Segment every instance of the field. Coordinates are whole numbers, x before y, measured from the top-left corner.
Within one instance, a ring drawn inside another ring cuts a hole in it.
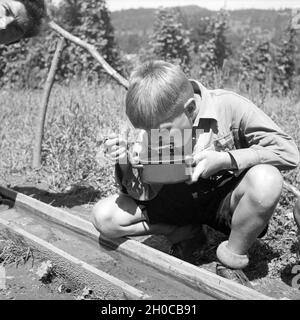
[[[32,154],[37,110],[41,102],[42,92],[38,90],[26,91],[1,90],[0,97],[0,185],[9,186],[28,194],[44,194],[47,202],[60,206],[71,207],[79,205],[91,206],[98,200],[117,191],[114,185],[113,167],[105,162],[100,163],[95,160],[101,144],[103,135],[113,131],[119,130],[120,123],[119,119],[124,119],[124,106],[125,90],[118,86],[113,84],[88,85],[84,83],[74,83],[64,87],[58,85],[54,87],[49,105],[42,154],[43,167],[38,170],[31,169]],[[281,279],[289,285],[292,277],[291,269],[299,260],[299,244],[297,240],[297,232],[292,213],[295,198],[285,191],[271,223],[268,234],[251,249],[251,263],[247,270],[247,274],[251,280],[265,277]],[[293,137],[300,149],[300,104],[297,100],[296,95],[291,93],[288,97],[267,97],[264,102],[259,104],[264,111],[289,134]],[[286,180],[299,188],[300,178],[300,171],[298,169],[284,174]],[[217,245],[212,242],[209,246],[213,248]]]

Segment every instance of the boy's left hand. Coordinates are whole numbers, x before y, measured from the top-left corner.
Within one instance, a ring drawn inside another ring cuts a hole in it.
[[[222,170],[229,170],[231,167],[231,158],[228,152],[207,151],[203,151],[193,156],[193,160],[194,160],[193,164],[195,167],[191,179],[191,183],[197,182],[200,177],[205,179],[213,175]]]

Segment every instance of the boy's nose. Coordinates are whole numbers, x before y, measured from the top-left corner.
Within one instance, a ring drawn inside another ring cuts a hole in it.
[[[10,17],[5,16],[3,17],[1,17],[0,20],[0,30],[5,30],[9,24],[10,24],[14,21],[14,17],[8,16]]]

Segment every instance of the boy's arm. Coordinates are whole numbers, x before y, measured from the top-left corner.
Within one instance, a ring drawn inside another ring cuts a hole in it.
[[[295,143],[291,137],[285,133],[260,109],[248,100],[236,95],[231,97],[231,105],[234,122],[234,126],[238,128],[239,132],[239,138],[243,140],[246,148],[235,150],[229,152],[235,162],[236,168],[240,171],[258,164],[269,164],[275,166],[281,170],[288,170],[296,168],[299,163],[299,152]]]
[[[132,166],[128,161],[128,164],[115,164],[115,178],[116,182],[119,186],[119,187],[122,192],[127,194],[133,198],[137,200],[143,201],[147,201],[153,199],[158,193],[161,188],[161,185],[148,184],[141,181],[141,169],[137,169],[132,167]]]

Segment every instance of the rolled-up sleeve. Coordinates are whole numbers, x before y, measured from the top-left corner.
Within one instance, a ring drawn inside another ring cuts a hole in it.
[[[231,105],[234,122],[237,127],[239,134],[239,138],[243,145],[242,149],[232,150],[229,152],[235,161],[238,170],[243,170],[258,164],[269,164],[274,166],[281,170],[290,170],[296,168],[299,163],[299,152],[297,147],[292,138],[278,127],[269,116],[268,116],[260,109],[248,100],[238,96],[234,96],[231,100]]]
[[[133,168],[131,164],[129,163],[125,165],[115,164],[115,180],[121,192],[127,194],[134,199],[141,201],[148,201],[156,197],[158,193],[162,186],[157,184],[147,184],[142,181],[142,169],[137,168]]]

